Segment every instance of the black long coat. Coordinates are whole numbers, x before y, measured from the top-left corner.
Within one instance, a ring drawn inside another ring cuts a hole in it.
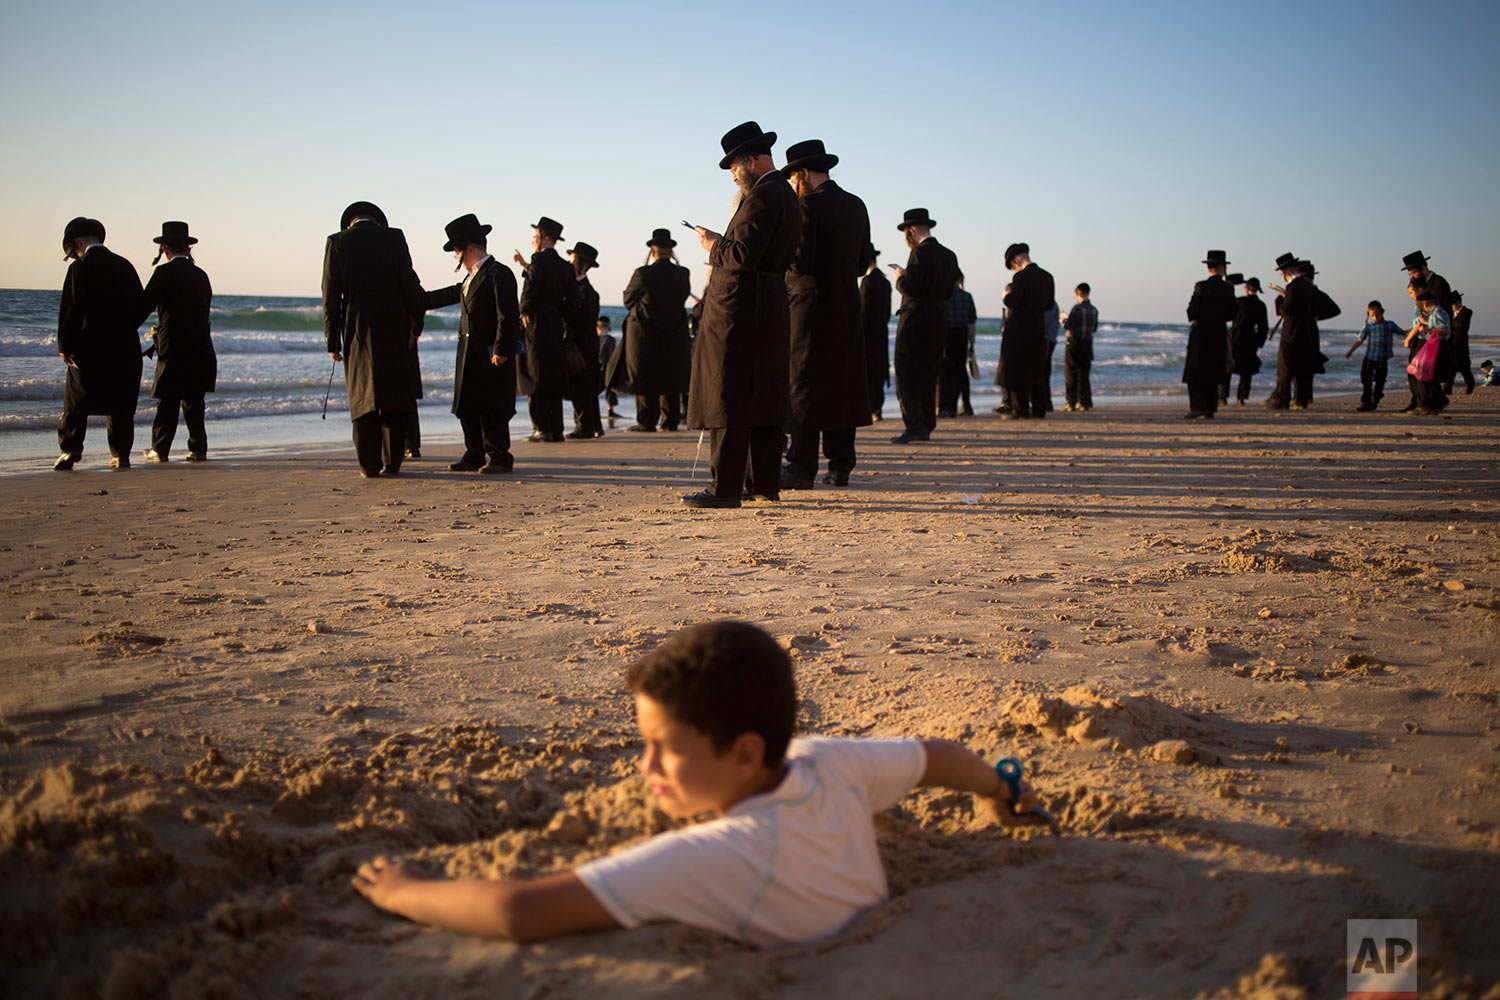
[[[1339,308],[1310,279],[1298,276],[1287,285],[1282,302],[1282,330],[1278,361],[1278,377],[1291,377],[1321,373],[1327,360],[1320,350],[1320,337],[1317,321],[1338,316]]]
[[[787,426],[794,431],[815,431],[851,428],[871,424],[858,278],[869,261],[870,233],[868,213],[862,200],[828,180],[800,199],[803,224],[801,240],[787,273],[790,328],[789,411]]]
[[[1044,314],[1055,301],[1055,283],[1052,275],[1034,263],[1030,263],[1011,278],[1011,290],[1003,299],[1006,312],[1002,327],[1000,357],[996,377],[996,384],[1009,387],[1026,387],[1046,380],[1041,370],[1047,353]]]
[[[910,252],[905,272],[894,284],[901,297],[895,338],[894,363],[899,373],[905,373],[913,384],[936,383],[946,342],[947,324],[947,302],[957,282],[959,270],[955,254],[930,236]]]
[[[1182,381],[1186,383],[1221,383],[1226,372],[1228,351],[1227,326],[1235,313],[1235,298],[1232,286],[1220,275],[1212,275],[1196,283],[1186,311],[1190,324]]]
[[[867,377],[867,387],[878,387],[889,381],[889,321],[891,313],[892,292],[890,282],[879,269],[869,270],[860,283],[860,314],[864,340]]]
[[[211,284],[207,275],[188,256],[178,256],[156,267],[143,292],[138,312],[141,323],[154,311],[159,315],[155,337],[156,364],[151,396],[158,399],[192,398],[213,391],[216,385],[217,361],[210,331]]]
[[[575,271],[570,264],[551,247],[533,254],[523,280],[519,303],[522,316],[529,319],[524,328],[526,351],[517,370],[517,391],[524,395],[568,393],[569,382],[564,341],[565,328],[564,315],[576,307],[578,294]]]
[[[797,197],[781,173],[770,170],[745,194],[724,232],[708,255],[712,271],[705,294],[704,319],[694,344],[687,419],[690,427],[711,428],[783,426],[788,403],[789,309],[784,275],[801,237],[802,219]]]
[[[1268,313],[1265,303],[1256,296],[1247,294],[1236,299],[1235,312],[1228,336],[1229,351],[1226,374],[1255,375],[1262,367],[1257,353],[1264,345],[1268,335]]]
[[[460,304],[460,328],[457,346],[452,412],[459,416],[499,415],[508,419],[515,411],[517,354],[522,344],[515,278],[509,268],[491,257],[483,261],[469,280],[467,289],[460,283],[427,292],[425,298],[427,309],[434,309]],[[502,365],[494,365],[490,357],[497,354],[507,359]]]
[[[616,382],[628,391],[644,396],[678,395],[687,390],[690,371],[690,342],[686,301],[690,293],[690,275],[689,270],[666,259],[658,259],[634,271],[624,291],[623,303],[628,310],[623,336],[625,375]]]
[[[327,238],[323,278],[324,328],[329,353],[343,353],[351,420],[376,411],[410,412],[416,410],[416,400],[422,397],[418,356],[410,338],[421,331],[426,305],[425,296],[411,263],[408,246],[402,232],[367,220]]]
[[[73,359],[67,370],[64,397],[64,410],[82,414],[101,415],[136,409],[142,371],[139,302],[142,290],[133,264],[98,244],[69,266],[61,294],[58,325],[58,351]]]
[[[569,396],[578,398],[598,394],[603,388],[602,370],[600,362],[600,346],[597,323],[600,306],[600,296],[586,276],[576,279],[578,295],[573,307],[565,316],[565,344],[577,348],[585,363],[585,370],[580,374],[570,374]]]

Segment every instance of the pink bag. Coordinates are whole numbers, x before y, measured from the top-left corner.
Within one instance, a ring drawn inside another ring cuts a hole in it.
[[[1432,380],[1435,376],[1437,359],[1440,344],[1439,337],[1434,335],[1420,348],[1407,367],[1407,372],[1418,380],[1423,382]]]

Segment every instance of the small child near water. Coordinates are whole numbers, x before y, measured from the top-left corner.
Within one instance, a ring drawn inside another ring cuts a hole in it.
[[[948,741],[792,738],[798,699],[788,654],[766,632],[746,623],[724,621],[683,629],[628,669],[625,681],[635,697],[637,723],[645,744],[641,764],[657,806],[672,818],[714,817],[658,836],[567,872],[525,881],[429,878],[407,863],[379,858],[360,867],[353,886],[376,906],[413,920],[458,932],[526,941],[575,932],[674,920],[763,947],[813,942],[837,934],[864,909],[889,895],[871,818],[917,786],[939,786],[971,793],[1003,825],[1031,825],[1038,798],[1025,789],[1015,803],[996,769],[969,750]]]

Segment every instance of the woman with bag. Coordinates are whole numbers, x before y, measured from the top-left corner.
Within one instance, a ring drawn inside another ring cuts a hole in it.
[[[1441,386],[1443,373],[1453,369],[1453,359],[1450,318],[1432,292],[1414,282],[1407,288],[1416,303],[1413,327],[1404,340],[1408,348],[1419,345],[1407,368],[1409,383],[1418,402],[1417,415],[1436,415],[1444,409],[1449,401]]]

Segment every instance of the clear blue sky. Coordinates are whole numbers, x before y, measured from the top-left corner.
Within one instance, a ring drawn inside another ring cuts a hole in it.
[[[615,304],[654,226],[674,226],[698,287],[705,257],[679,219],[722,229],[734,189],[717,164],[719,135],[746,118],[778,132],[777,161],[788,143],[817,136],[844,159],[833,176],[867,202],[883,262],[905,257],[894,227],[907,207],[930,208],[938,238],[957,252],[983,315],[999,312],[1005,244],[1023,239],[1064,290],[1087,279],[1106,320],[1179,321],[1206,248],[1227,249],[1233,269],[1271,280],[1271,261],[1286,249],[1311,258],[1352,324],[1369,298],[1402,299],[1401,255],[1420,248],[1467,298],[1481,333],[1500,312],[1500,202],[1494,181],[1500,137],[1500,2],[1229,4],[1161,2],[464,4],[425,8],[409,3],[105,3],[9,2],[0,14],[1,186],[0,287],[59,287],[62,224],[79,213],[105,221],[111,246],[146,267],[162,220],[185,219],[202,241],[197,254],[222,294],[317,294],[324,241],[348,201],[370,198],[406,233],[424,284],[452,281],[442,225],[469,210],[495,226],[490,247],[506,260],[542,213],[601,250],[595,286]]]

